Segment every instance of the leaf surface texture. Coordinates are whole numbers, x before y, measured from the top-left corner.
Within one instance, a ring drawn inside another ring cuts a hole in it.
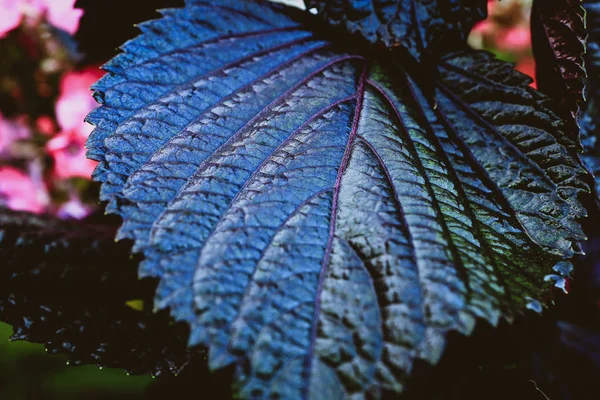
[[[154,303],[191,325],[190,345],[207,345],[211,369],[235,364],[237,388],[242,397],[328,398],[381,397],[384,393],[400,392],[416,358],[436,363],[443,349],[445,334],[452,329],[468,335],[478,317],[495,324],[502,317],[510,320],[526,306],[527,298],[540,298],[545,291],[543,279],[555,263],[576,253],[583,234],[574,218],[585,215],[576,195],[588,189],[582,178],[585,172],[567,149],[574,137],[546,97],[528,88],[528,78],[483,52],[453,53],[440,59],[432,102],[414,78],[419,70],[410,62],[349,51],[314,34],[303,25],[312,16],[263,2],[188,1],[185,9],[167,11],[163,19],[142,25],[143,35],[124,46],[125,52],[107,65],[108,75],[95,85],[96,96],[103,105],[87,117],[97,127],[88,142],[91,156],[100,161],[95,178],[103,182],[102,197],[125,220],[118,237],[135,239],[135,250],[145,254],[139,274],[161,278]]]

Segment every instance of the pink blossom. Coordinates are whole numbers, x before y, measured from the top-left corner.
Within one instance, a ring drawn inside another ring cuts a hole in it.
[[[76,195],[72,195],[69,201],[63,204],[58,210],[56,214],[59,218],[68,219],[81,219],[89,215],[92,209],[81,202],[81,201]]]
[[[532,56],[522,58],[515,67],[515,69],[533,78],[535,80],[530,85],[530,86],[537,89],[537,85],[535,79],[535,61]]]
[[[12,209],[17,210],[28,211],[36,213],[41,213],[49,203],[49,197],[45,187],[41,182],[37,183],[29,176],[17,169],[5,166],[0,168],[0,203],[5,205]]]
[[[497,12],[496,7],[497,4],[497,0],[488,0],[487,5],[488,12],[488,16],[493,15]]]
[[[471,32],[471,34],[476,34],[485,35],[490,34],[494,31],[495,27],[491,20],[490,19],[486,19],[475,24]]]
[[[46,20],[52,25],[73,35],[78,30],[79,22],[84,10],[74,8],[75,0],[0,0],[0,37],[2,37],[9,31],[15,28],[19,25],[23,15],[28,16],[36,20],[45,16]]]
[[[69,72],[64,75],[60,84],[60,94],[55,107],[56,114],[58,122],[62,130],[81,129],[85,126],[84,120],[86,116],[97,104],[91,95],[90,86],[102,76],[102,71],[96,68],[87,68],[79,72]]]
[[[46,7],[47,13],[47,19],[52,25],[61,29],[73,35],[77,30],[79,25],[79,21],[83,13],[83,10],[74,8],[74,4],[76,0],[38,0]]]
[[[55,109],[58,122],[62,131],[47,143],[47,149],[55,160],[55,175],[59,178],[66,178],[76,176],[89,178],[97,162],[85,159],[85,141],[91,132],[92,127],[84,122],[85,116],[97,105],[92,96],[89,87],[103,74],[99,69],[88,68],[79,72],[70,72],[64,75],[60,84],[60,94]]]
[[[468,39],[468,43],[474,48],[483,48],[485,41],[488,37],[492,36],[496,28],[490,19],[486,19],[477,23],[473,28],[470,34]]]
[[[21,12],[18,4],[21,0],[0,0],[0,38],[4,37],[6,33],[12,30],[17,27],[20,23],[21,19]]]
[[[15,120],[8,120],[3,118],[1,113],[0,116],[0,155],[11,148],[12,143],[18,140],[23,139],[30,137],[31,133],[25,124],[20,121],[19,119]]]
[[[525,52],[531,48],[531,37],[529,27],[524,25],[521,25],[502,30],[497,33],[496,42],[498,49],[505,51],[516,52]]]
[[[85,142],[93,127],[88,125],[83,128],[66,130],[62,131],[47,143],[46,148],[54,160],[54,173],[57,178],[61,179],[73,177],[81,177],[89,179],[97,163],[97,162],[87,159],[85,155]]]
[[[46,115],[41,115],[43,116],[38,117],[36,121],[36,127],[38,131],[44,135],[49,136],[53,135],[56,131],[55,123],[54,123],[53,119]]]

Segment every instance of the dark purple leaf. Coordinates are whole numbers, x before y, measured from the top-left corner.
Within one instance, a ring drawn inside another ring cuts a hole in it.
[[[316,0],[305,0],[306,7],[333,26],[340,26],[349,33],[358,35],[370,43],[390,48],[400,46],[406,49],[418,60],[422,60],[424,56],[451,46],[455,49],[464,43],[473,25],[487,16],[487,0]]]
[[[138,280],[136,274],[137,261],[129,256],[130,246],[124,243],[114,244],[115,229],[100,224],[82,223],[78,221],[62,221],[53,217],[32,215],[0,208],[0,320],[13,325],[12,340],[25,340],[44,344],[47,352],[67,355],[70,365],[94,364],[101,367],[124,368],[131,373],[161,375],[177,374],[193,360],[203,361],[206,353],[200,348],[191,350],[187,347],[188,329],[181,323],[174,325],[167,312],[153,313],[151,304],[156,284],[150,280]],[[130,305],[142,306],[145,302],[145,306],[135,310]]]
[[[589,73],[588,74],[587,87],[586,91],[588,100],[579,119],[584,150],[583,160],[589,167],[596,177],[596,189],[600,194],[600,116],[598,112],[598,108],[600,103],[600,1],[596,0],[585,0],[584,5],[587,13],[588,31],[588,42],[586,58]]]
[[[584,61],[584,56],[586,49],[586,33],[585,11],[582,5],[582,0],[534,0],[531,17],[531,25],[533,48],[536,61],[536,79],[540,90],[561,103],[570,114],[574,122],[577,118],[579,107],[584,102],[584,92],[586,72]]]

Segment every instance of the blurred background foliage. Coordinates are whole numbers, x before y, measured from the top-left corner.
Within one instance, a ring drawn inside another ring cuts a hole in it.
[[[10,343],[7,339],[12,333],[12,329],[8,324],[0,323],[0,337],[5,339],[0,342],[0,399],[15,400],[44,399],[52,400],[101,399],[143,399],[145,390],[152,381],[151,376],[127,376],[124,370],[114,369],[99,370],[98,367],[90,365],[70,368],[66,365],[67,356],[46,354],[43,345],[19,341]]]
[[[90,180],[95,163],[85,158],[84,143],[92,128],[83,122],[83,118],[95,106],[88,87],[102,75],[99,66],[114,55],[116,46],[138,34],[134,24],[158,16],[154,9],[180,6],[184,0],[147,0],[135,3],[135,7],[122,7],[119,0],[0,0],[0,204],[14,209],[57,215],[62,218],[84,218],[98,209],[98,186]],[[13,332],[10,326],[0,322],[0,399],[127,399],[158,398],[172,393],[169,378],[161,378],[154,382],[150,376],[127,376],[124,370],[109,369],[99,370],[97,366],[68,367],[65,356],[46,354],[43,345],[7,340]],[[470,46],[491,51],[500,58],[515,63],[517,69],[531,76],[534,72],[529,26],[530,0],[489,0],[489,18],[475,26],[469,40]],[[301,8],[303,0],[278,0]],[[105,29],[106,21],[110,21],[110,30]]]

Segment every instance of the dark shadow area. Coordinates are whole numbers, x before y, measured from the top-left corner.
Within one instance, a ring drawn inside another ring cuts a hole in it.
[[[76,7],[84,10],[79,29],[75,36],[78,50],[83,54],[82,64],[102,64],[117,55],[119,46],[141,33],[134,25],[148,20],[160,18],[160,14],[155,10],[165,8],[183,7],[184,0],[148,0],[132,2],[124,6],[123,1],[115,0],[77,0]]]

